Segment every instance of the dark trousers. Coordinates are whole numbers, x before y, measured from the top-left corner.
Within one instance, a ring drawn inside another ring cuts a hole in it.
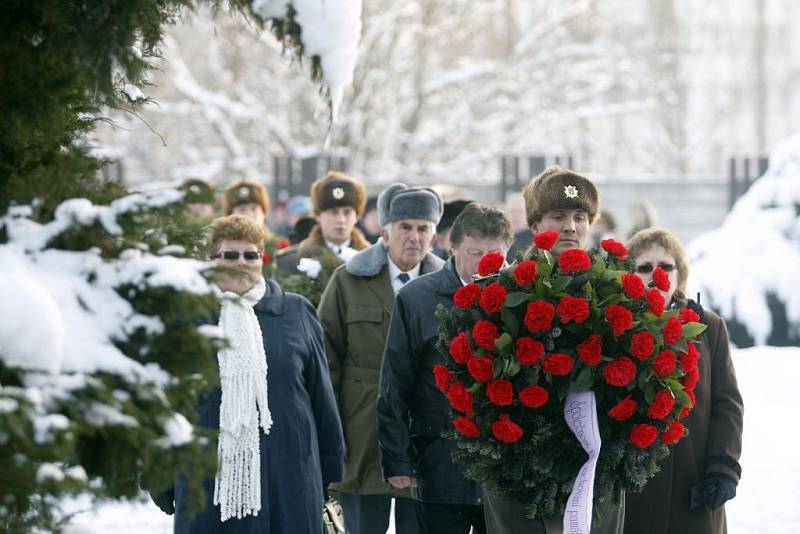
[[[489,491],[484,491],[486,523],[488,530],[491,534],[514,534],[518,533],[535,534],[563,534],[563,517],[553,517],[542,520],[531,520],[526,517],[526,508],[524,504],[516,499],[498,496]],[[591,527],[592,534],[622,534],[624,519],[624,493],[621,506],[606,504],[599,511],[601,518],[600,523]]]
[[[360,495],[340,492],[337,496],[343,510],[346,534],[384,534],[388,531],[391,506],[393,497],[389,495]],[[407,498],[394,498],[395,504],[394,516],[396,534],[419,534],[420,530],[418,526],[415,508],[413,499]]]
[[[487,534],[484,517],[483,505],[469,505],[428,503],[420,501],[415,501],[417,517],[423,534],[470,534],[470,528],[474,528],[474,534]]]

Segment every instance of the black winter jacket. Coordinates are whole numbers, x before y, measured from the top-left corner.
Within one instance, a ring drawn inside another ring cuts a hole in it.
[[[478,505],[482,503],[480,487],[476,483],[465,479],[462,466],[453,462],[451,455],[456,443],[441,436],[450,428],[450,404],[434,382],[433,367],[445,358],[437,351],[438,323],[435,313],[438,304],[453,308],[453,295],[462,285],[451,258],[441,270],[415,279],[400,290],[396,298],[382,362],[377,410],[379,442],[384,479],[394,476],[412,476],[417,478],[417,487],[412,489],[412,496],[425,502]]]

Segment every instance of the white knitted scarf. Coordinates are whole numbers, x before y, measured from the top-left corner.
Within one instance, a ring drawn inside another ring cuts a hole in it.
[[[221,388],[220,421],[218,448],[218,468],[215,481],[214,504],[220,506],[221,522],[233,517],[240,518],[249,515],[257,515],[261,507],[261,488],[259,442],[259,425],[267,435],[272,422],[267,399],[267,364],[261,330],[252,306],[260,301],[267,289],[263,279],[241,297],[231,292],[224,292],[223,297],[219,325],[230,346],[218,352]]]

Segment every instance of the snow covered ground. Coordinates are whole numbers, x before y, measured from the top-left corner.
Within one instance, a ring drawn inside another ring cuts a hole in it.
[[[800,427],[788,419],[793,414],[800,413],[800,388],[796,386],[800,371],[800,348],[755,347],[734,352],[736,370],[745,404],[745,423],[744,448],[742,457],[743,475],[736,498],[727,505],[730,534],[774,534],[800,531],[800,508],[796,504],[796,488],[795,475],[800,472],[800,456],[796,452],[796,445],[800,439]],[[109,504],[92,511],[77,515],[65,532],[69,534],[98,534],[112,531],[116,534],[166,534],[171,532],[171,519],[147,501],[141,504]]]

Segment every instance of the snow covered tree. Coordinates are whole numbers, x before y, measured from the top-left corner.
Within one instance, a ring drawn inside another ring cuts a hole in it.
[[[143,93],[166,26],[175,22],[182,11],[195,8],[193,0],[10,1],[0,5],[0,109],[4,109],[0,132],[0,316],[0,528],[4,532],[57,531],[64,520],[61,504],[63,497],[84,492],[103,499],[137,497],[141,487],[164,488],[181,471],[197,491],[195,505],[203,503],[199,481],[215,471],[216,451],[210,434],[191,425],[198,396],[218,381],[215,353],[223,342],[212,325],[218,308],[217,292],[207,279],[205,264],[192,258],[203,238],[184,216],[183,193],[173,189],[129,195],[120,181],[102,179],[97,172],[105,162],[92,154],[88,135],[112,110],[134,116],[148,99]],[[251,15],[260,28],[268,23],[295,57],[307,56],[313,67],[311,76],[322,83],[334,114],[351,75],[359,29],[360,2],[353,2],[329,15],[320,11],[318,3],[301,0],[229,0],[230,8]]]
[[[719,229],[703,234],[694,240],[688,250],[690,268],[689,293],[699,292],[704,305],[713,308],[728,322],[732,342],[739,347],[757,345],[800,346],[800,134],[796,134],[783,142],[772,152],[768,169],[737,202]]]

